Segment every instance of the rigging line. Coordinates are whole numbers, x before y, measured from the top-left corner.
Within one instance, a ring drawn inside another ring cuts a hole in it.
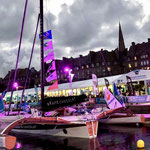
[[[15,71],[14,80],[13,82],[17,81],[16,80],[17,71],[19,59],[21,45],[23,32],[25,20],[26,12],[28,1],[29,0],[26,0],[25,5],[23,17],[21,31],[19,45],[17,58]],[[11,96],[9,105],[8,114],[8,116],[10,111],[12,99],[13,93],[13,88],[12,86]]]
[[[36,39],[38,27],[39,24],[40,14],[38,16],[37,23],[36,27],[35,34],[32,47],[30,58],[28,67],[27,72],[26,80],[25,83],[22,93],[21,100],[20,104],[23,104],[22,103],[23,99],[25,90],[26,88],[27,82],[29,77],[29,73],[31,76],[30,69],[31,63],[34,50],[34,47]],[[30,83],[30,82],[29,81],[29,83]],[[20,105],[20,106],[21,106],[21,105]]]

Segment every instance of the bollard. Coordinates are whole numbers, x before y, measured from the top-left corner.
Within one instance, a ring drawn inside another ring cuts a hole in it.
[[[16,137],[8,135],[0,134],[0,148],[13,149],[15,147],[16,141]]]
[[[137,149],[140,150],[144,150],[145,146],[144,141],[142,140],[138,140],[137,143]]]

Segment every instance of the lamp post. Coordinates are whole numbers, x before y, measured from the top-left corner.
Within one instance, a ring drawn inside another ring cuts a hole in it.
[[[65,72],[68,72],[69,82],[70,90],[70,94],[72,97],[72,81],[74,74],[71,73],[72,69],[71,69],[67,67],[65,68]]]

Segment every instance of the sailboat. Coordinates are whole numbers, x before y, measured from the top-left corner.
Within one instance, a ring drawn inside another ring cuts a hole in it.
[[[115,113],[115,112],[111,115],[102,119],[99,120],[99,123],[111,124],[115,124],[119,125],[117,124],[132,125],[136,125],[138,126],[140,124],[144,124],[145,120],[144,116],[142,115],[138,115],[134,114],[128,109],[127,109],[123,100],[120,93],[115,84],[114,82],[113,95],[106,87],[105,90],[105,98],[104,98],[110,110],[115,109],[115,107],[123,108],[121,110]],[[108,108],[104,110],[104,111],[108,110]]]
[[[47,37],[48,33],[48,32],[43,33],[43,0],[40,0],[40,29],[41,51],[41,109],[41,113],[39,116],[38,110],[34,109],[32,111],[32,115],[20,115],[10,116],[11,101],[9,107],[8,116],[4,116],[2,120],[0,122],[4,125],[0,127],[5,129],[0,133],[3,134],[7,134],[12,130],[22,132],[40,134],[44,134],[56,136],[80,137],[83,138],[95,138],[97,135],[98,125],[98,121],[95,119],[90,117],[86,118],[83,116],[79,115],[75,116],[72,118],[73,117],[68,115],[69,119],[64,116],[48,117],[44,117],[44,112],[47,111],[47,108],[51,109],[50,105],[53,105],[54,101],[54,100],[50,98],[49,100],[44,99],[44,79],[45,81],[44,74],[44,61],[46,61],[47,57],[45,58],[43,52],[45,34]],[[70,96],[66,98],[60,99],[60,100],[56,98],[56,102],[57,104],[59,100],[59,107],[68,104],[75,104],[78,100],[78,103],[85,100],[86,97],[83,95],[79,96]],[[24,23],[27,4],[27,0],[26,1],[23,22]],[[18,60],[19,60],[19,56],[18,54],[16,66],[16,70],[17,70]],[[46,80],[51,81],[50,76],[51,78],[51,74]],[[22,33],[21,31],[20,42],[21,43],[22,37]],[[16,73],[15,71],[14,82],[16,79]],[[17,51],[20,51],[21,44],[20,43],[19,45],[19,50]],[[13,91],[11,94],[11,99],[13,98],[12,97]],[[23,30],[23,24],[22,26],[22,32]],[[50,54],[48,57],[51,57]],[[56,71],[53,72],[56,73]],[[57,106],[56,103],[55,106]]]

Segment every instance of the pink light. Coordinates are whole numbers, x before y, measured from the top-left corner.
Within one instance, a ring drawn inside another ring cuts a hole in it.
[[[18,87],[18,83],[16,82],[14,82],[13,85],[14,88],[17,88]]]
[[[67,67],[66,67],[65,70],[65,72],[67,72],[71,69]]]

